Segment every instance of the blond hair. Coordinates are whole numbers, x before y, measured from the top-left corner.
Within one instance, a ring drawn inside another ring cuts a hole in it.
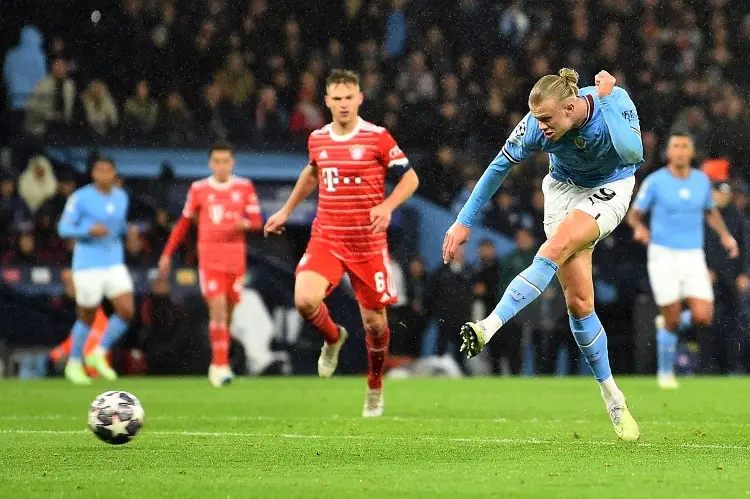
[[[575,70],[568,68],[561,68],[557,75],[547,75],[539,79],[532,89],[529,96],[529,106],[535,106],[548,99],[554,98],[558,101],[562,101],[571,97],[576,97],[579,91],[578,84],[579,75]]]

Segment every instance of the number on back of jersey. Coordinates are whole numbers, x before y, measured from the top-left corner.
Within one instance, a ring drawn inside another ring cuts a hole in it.
[[[527,126],[528,115],[526,115],[517,125],[512,132],[509,137],[508,141],[518,146],[521,146],[523,138],[526,134]]]

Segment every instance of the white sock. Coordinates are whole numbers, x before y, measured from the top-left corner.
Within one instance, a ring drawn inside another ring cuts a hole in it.
[[[501,327],[503,323],[501,319],[497,314],[491,313],[488,317],[482,320],[478,323],[484,330],[485,342],[488,342]]]
[[[616,384],[612,375],[603,381],[599,382],[601,391],[603,396],[608,403],[608,406],[610,401],[614,403],[622,403],[624,400],[624,396],[619,388]]]

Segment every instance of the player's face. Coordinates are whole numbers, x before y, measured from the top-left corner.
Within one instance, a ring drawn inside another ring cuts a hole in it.
[[[342,125],[347,125],[357,118],[358,114],[358,109],[363,101],[363,95],[358,86],[351,84],[346,84],[341,83],[328,85],[325,101],[327,106],[331,112],[333,120]]]
[[[688,137],[673,136],[669,140],[667,151],[667,158],[669,163],[677,167],[685,167],[691,164],[694,154],[694,148],[692,140]]]
[[[92,170],[92,178],[96,186],[105,189],[110,189],[114,187],[117,179],[116,171],[113,165],[107,161],[96,161]]]
[[[572,128],[573,124],[573,112],[575,107],[570,100],[559,101],[554,98],[550,98],[543,101],[539,104],[535,106],[530,106],[531,113],[538,120],[540,129],[547,140],[556,141]]]
[[[233,154],[229,151],[225,151],[217,150],[212,153],[210,157],[209,164],[215,178],[221,182],[225,182],[229,180],[234,166],[234,159]]]

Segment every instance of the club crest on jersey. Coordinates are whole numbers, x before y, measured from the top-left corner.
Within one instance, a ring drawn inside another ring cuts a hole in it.
[[[579,136],[580,137],[577,137],[573,138],[573,142],[576,147],[580,150],[584,150],[587,144],[587,141],[583,138]]]
[[[215,195],[213,194],[209,194],[208,197],[208,201],[210,202],[214,202],[215,200]]]
[[[350,148],[351,156],[353,160],[357,161],[362,159],[364,155],[365,149],[363,146],[359,145],[355,145]]]
[[[237,202],[239,202],[241,198],[241,194],[238,192],[233,192],[232,195],[232,201],[236,203]]]
[[[680,189],[678,194],[680,198],[684,200],[688,200],[691,196],[691,191],[687,188],[683,188],[681,189]]]
[[[319,160],[325,160],[329,158],[328,154],[326,150],[323,150],[319,155]]]

